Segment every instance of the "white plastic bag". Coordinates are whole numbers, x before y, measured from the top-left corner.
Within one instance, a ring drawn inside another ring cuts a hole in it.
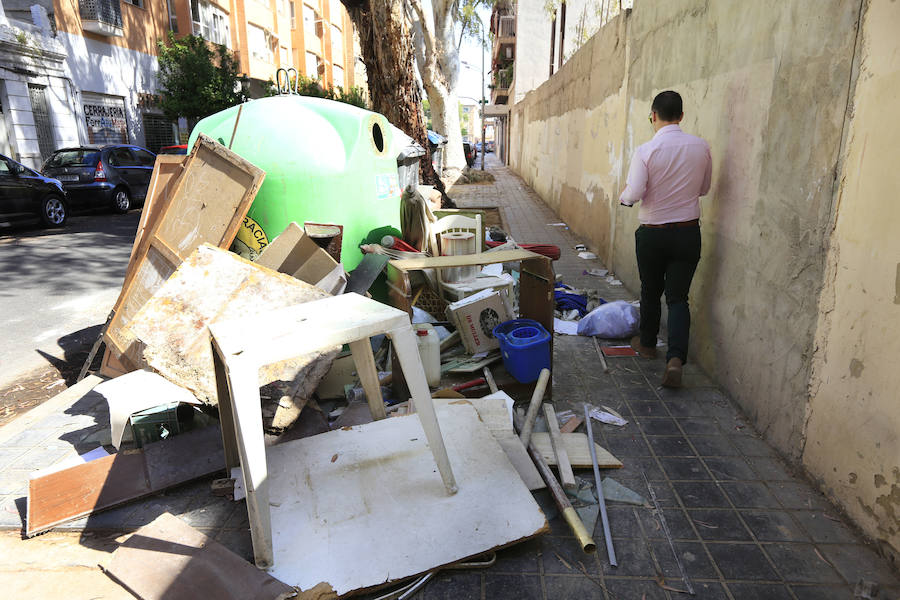
[[[625,301],[615,301],[601,305],[583,317],[578,323],[577,334],[587,336],[598,336],[606,338],[625,338],[634,335],[638,332],[639,312],[636,307]]]

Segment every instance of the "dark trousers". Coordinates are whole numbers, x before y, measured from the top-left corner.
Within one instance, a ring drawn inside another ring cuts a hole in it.
[[[661,294],[665,293],[668,310],[668,343],[667,360],[676,357],[686,362],[689,341],[690,315],[688,295],[692,279],[700,258],[701,238],[699,225],[684,227],[655,228],[640,226],[635,233],[636,256],[641,282],[640,309],[640,343],[651,348],[656,346],[661,316]]]

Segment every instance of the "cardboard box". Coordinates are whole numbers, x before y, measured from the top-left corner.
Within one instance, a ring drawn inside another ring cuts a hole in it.
[[[464,347],[468,353],[474,354],[499,348],[499,343],[492,333],[493,328],[500,324],[513,318],[510,313],[499,292],[491,290],[486,290],[450,304],[447,309],[447,317],[456,327],[460,334]]]
[[[340,294],[346,286],[347,278],[342,266],[339,264],[295,223],[291,223],[274,241],[265,248],[255,262],[258,264],[288,275],[322,289],[334,295]]]

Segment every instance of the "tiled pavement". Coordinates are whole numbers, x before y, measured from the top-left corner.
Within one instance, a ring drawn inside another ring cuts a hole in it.
[[[683,390],[671,391],[658,386],[663,360],[609,358],[610,374],[603,374],[589,338],[556,336],[552,393],[558,409],[581,410],[581,403],[604,404],[618,410],[630,423],[623,428],[594,424],[595,438],[623,461],[625,468],[604,473],[647,497],[646,476],[659,501],[681,559],[700,599],[853,599],[853,587],[860,578],[879,582],[881,599],[900,599],[900,581],[885,562],[846,524],[825,498],[787,467],[729,401],[695,365],[686,364]],[[552,516],[550,534],[497,553],[497,563],[488,569],[441,572],[415,597],[426,600],[603,598],[607,600],[678,598],[684,595],[664,588],[683,589],[676,563],[653,510],[609,502],[609,518],[619,566],[609,567],[599,521],[595,533],[598,553],[583,555],[560,517]],[[90,394],[65,411],[45,417],[29,429],[0,444],[0,528],[21,528],[27,474],[72,454],[91,450],[109,434],[105,403]],[[599,262],[579,260],[571,248],[579,241],[565,228],[547,226],[559,220],[518,177],[498,165],[491,153],[487,163],[498,180],[492,185],[471,185],[450,190],[460,206],[499,206],[509,231],[517,240],[559,244],[564,256],[553,267],[574,287],[596,287],[604,299],[634,299],[630,291],[581,273]],[[148,522],[164,511],[172,512],[248,559],[252,558],[245,504],[210,495],[208,479],[68,525],[66,529],[128,531]],[[546,494],[537,494],[549,517],[557,512]],[[590,471],[575,474],[591,479]],[[81,543],[91,544],[90,532]]]

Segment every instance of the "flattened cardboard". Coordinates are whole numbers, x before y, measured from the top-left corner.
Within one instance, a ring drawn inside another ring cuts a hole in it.
[[[499,341],[493,336],[492,331],[494,327],[512,318],[499,292],[486,290],[474,295],[449,305],[447,309],[448,320],[454,323],[460,334],[464,347],[468,353],[473,354],[493,350],[499,348]]]

